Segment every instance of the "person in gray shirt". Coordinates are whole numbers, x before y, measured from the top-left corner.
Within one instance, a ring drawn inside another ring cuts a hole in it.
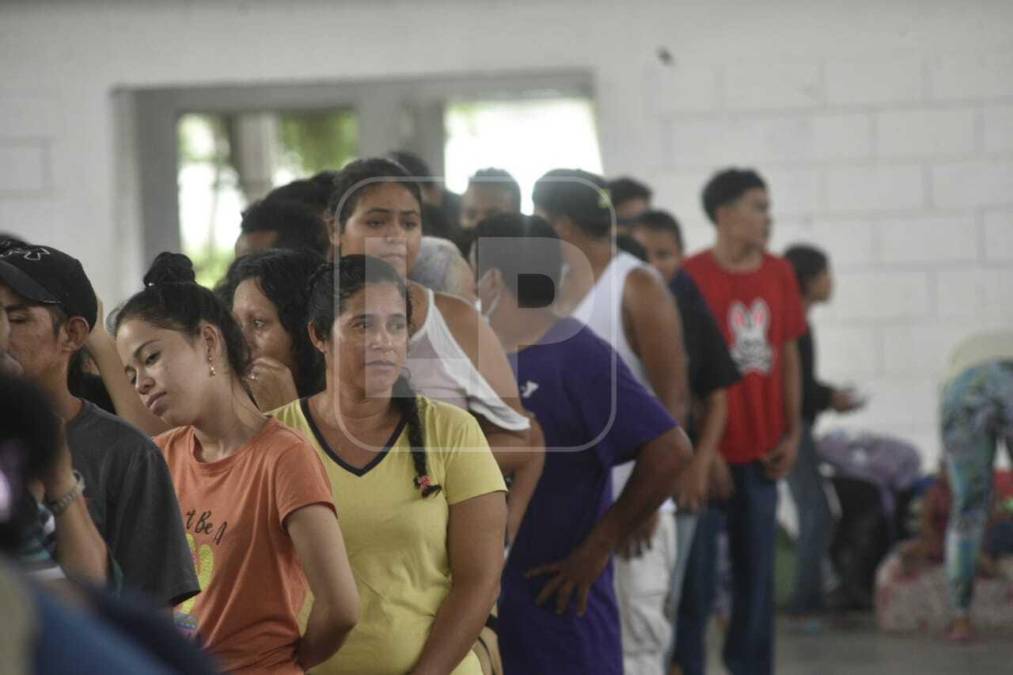
[[[67,440],[75,468],[83,482],[88,509],[126,588],[142,592],[161,605],[173,606],[201,592],[180,511],[165,459],[150,437],[125,421],[73,396],[68,387],[68,373],[97,319],[98,303],[93,288],[78,260],[52,247],[0,244],[0,304],[6,310],[11,330],[8,355],[19,364],[24,376],[46,392],[60,417],[66,421]]]

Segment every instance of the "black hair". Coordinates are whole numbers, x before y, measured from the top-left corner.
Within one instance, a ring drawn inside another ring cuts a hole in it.
[[[311,251],[267,250],[240,257],[231,264],[222,283],[215,290],[228,309],[232,307],[236,290],[243,281],[252,279],[275,308],[282,326],[291,339],[292,349],[296,370],[293,374],[299,397],[306,397],[320,392],[325,386],[323,362],[322,356],[312,343],[307,332],[308,301],[307,292],[309,281],[313,273],[326,262],[323,257]]]
[[[354,210],[363,192],[377,183],[394,182],[406,188],[419,203],[421,214],[422,204],[421,191],[418,182],[411,179],[411,174],[400,164],[387,158],[366,158],[351,162],[338,173],[335,179],[328,206],[328,212],[334,217],[339,228],[343,229]]]
[[[320,214],[324,213],[327,207],[336,172],[332,171],[323,171],[307,179],[299,179],[271,190],[263,199],[268,200],[279,200],[299,203],[316,213]]]
[[[473,246],[477,268],[476,273],[479,278],[491,269],[499,269],[505,284],[517,299],[518,306],[524,308],[541,308],[551,306],[555,301],[562,270],[562,254],[560,242],[552,227],[544,220],[536,216],[527,216],[517,213],[499,213],[482,220],[474,230],[475,238]]]
[[[159,327],[180,332],[191,338],[198,336],[201,322],[206,322],[219,329],[223,336],[227,359],[235,377],[245,386],[243,378],[248,371],[250,363],[249,349],[241,330],[230,310],[212,291],[197,284],[192,264],[189,258],[182,254],[163,252],[156,257],[143,280],[145,288],[130,298],[116,313],[114,324],[114,335],[126,320],[136,318]]]
[[[653,194],[652,190],[645,184],[630,177],[621,177],[608,181],[607,186],[613,205],[617,207],[625,202],[635,199],[643,199],[649,202],[652,198]]]
[[[807,292],[808,285],[829,269],[829,259],[825,252],[813,246],[801,244],[796,244],[789,247],[785,252],[784,257],[789,261],[793,268],[800,288],[803,293]]]
[[[418,155],[405,150],[392,151],[387,154],[387,159],[392,160],[404,168],[412,177],[419,178],[423,177],[427,178],[432,176],[432,171],[428,164]]]
[[[254,203],[242,213],[241,231],[247,234],[257,232],[276,232],[278,237],[272,248],[314,251],[325,256],[330,245],[325,223],[320,215],[300,202],[277,198],[266,198]]]
[[[634,219],[631,226],[634,230],[638,227],[643,227],[652,231],[663,232],[670,234],[674,237],[680,250],[684,251],[684,240],[680,224],[674,216],[670,212],[662,210],[650,210],[641,214]]]
[[[730,168],[720,171],[712,176],[705,186],[702,195],[702,202],[704,210],[710,220],[716,224],[717,220],[717,211],[720,207],[734,203],[747,191],[755,188],[766,189],[766,184],[761,176],[755,170],[747,169]]]
[[[505,170],[497,168],[487,168],[476,171],[469,179],[468,189],[474,186],[480,186],[503,190],[510,198],[513,208],[519,212],[521,208],[521,189],[515,178]]]
[[[348,301],[370,284],[393,284],[406,302],[406,316],[411,324],[412,306],[407,285],[394,268],[384,261],[373,257],[356,254],[341,257],[336,264],[326,264],[317,270],[310,282],[308,318],[317,335],[329,340],[334,322],[343,312]],[[413,482],[424,498],[442,491],[442,486],[432,483],[429,476],[423,426],[419,409],[419,398],[408,378],[402,375],[395,383],[392,393],[392,401],[406,421],[406,428],[416,475]]]
[[[629,234],[623,233],[619,233],[616,238],[616,247],[620,250],[634,256],[644,263],[649,262],[649,258],[646,250],[634,237]]]
[[[26,533],[38,515],[37,507],[26,487],[30,481],[40,479],[54,466],[60,451],[60,430],[62,425],[46,395],[36,386],[21,378],[0,374],[0,408],[3,412],[3,422],[0,426],[0,479],[5,485],[3,499],[7,502],[0,511],[0,550],[12,553],[14,548],[21,544]]]
[[[552,216],[567,216],[588,236],[599,239],[607,237],[612,230],[613,212],[605,181],[600,176],[581,170],[558,169],[547,172],[536,182],[532,195],[535,206]]]

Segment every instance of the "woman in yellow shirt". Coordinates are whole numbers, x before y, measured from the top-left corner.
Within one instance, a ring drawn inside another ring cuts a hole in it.
[[[396,270],[381,259],[352,254],[320,270],[310,284],[309,334],[326,361],[326,390],[292,403],[272,413],[280,420],[306,434],[324,460],[361,598],[361,618],[341,652],[314,672],[363,675],[403,673],[472,675],[481,672],[472,648],[493,607],[499,591],[506,513],[504,481],[477,422],[462,409],[416,395],[402,372],[407,354],[411,308],[406,285]]]

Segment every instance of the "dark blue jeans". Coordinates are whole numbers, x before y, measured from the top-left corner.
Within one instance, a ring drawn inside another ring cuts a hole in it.
[[[794,588],[791,604],[792,611],[804,614],[818,612],[824,608],[823,595],[823,563],[829,548],[833,527],[833,518],[824,488],[824,479],[819,470],[819,459],[810,426],[806,425],[803,432],[796,463],[788,477],[788,484],[797,508],[799,527]]]
[[[770,675],[774,668],[774,567],[777,499],[777,484],[767,477],[759,462],[730,466],[736,492],[728,502],[713,505],[700,515],[691,551],[679,612],[675,661],[686,675],[702,675],[706,670],[706,652],[705,637],[715,593],[716,539],[723,522],[727,525],[732,572],[732,613],[723,651],[725,665],[732,675]]]

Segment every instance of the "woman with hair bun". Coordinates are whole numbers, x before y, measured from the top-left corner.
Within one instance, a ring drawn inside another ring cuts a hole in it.
[[[276,418],[307,435],[323,458],[339,513],[362,603],[362,618],[340,653],[314,672],[364,675],[393,673],[475,675],[482,672],[478,658],[472,651],[498,597],[506,517],[504,481],[476,419],[460,408],[415,394],[404,373],[413,308],[406,285],[398,271],[384,261],[362,255],[348,255],[314,275],[309,298],[309,334],[326,361],[326,388],[319,394],[292,403],[273,413]]]
[[[202,594],[180,606],[178,620],[196,631],[204,645],[227,672],[300,673],[326,660],[336,651],[358,619],[358,599],[323,466],[303,437],[259,411],[244,383],[250,357],[241,331],[228,309],[212,292],[197,285],[190,260],[181,254],[161,253],[144,279],[146,288],[129,299],[117,314],[114,335],[128,377],[147,408],[173,429],[157,437],[170,469],[201,583]],[[304,635],[300,635],[297,617],[309,589],[315,598]]]

